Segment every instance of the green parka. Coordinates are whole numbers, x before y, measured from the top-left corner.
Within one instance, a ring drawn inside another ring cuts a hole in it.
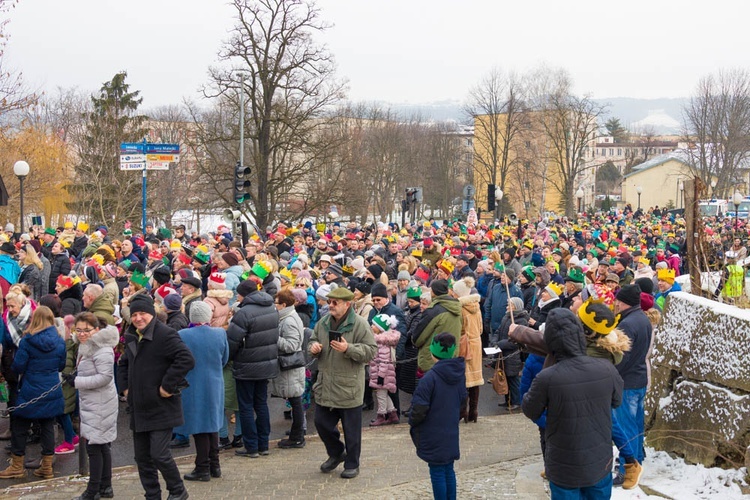
[[[363,404],[365,385],[365,366],[373,359],[377,352],[377,345],[372,332],[366,320],[358,316],[351,307],[338,329],[348,344],[348,350],[342,353],[331,348],[329,344],[329,333],[332,317],[328,313],[317,323],[310,341],[310,346],[317,342],[323,346],[319,355],[311,355],[318,358],[318,376],[313,388],[315,402],[324,407],[345,409],[358,407]]]

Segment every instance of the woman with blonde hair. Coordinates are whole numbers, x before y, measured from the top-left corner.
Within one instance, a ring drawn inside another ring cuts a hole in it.
[[[24,466],[24,459],[27,435],[33,421],[38,419],[41,429],[42,458],[40,468],[34,471],[35,476],[47,479],[54,477],[52,466],[54,454],[54,429],[55,417],[63,413],[64,407],[64,400],[58,373],[65,367],[66,355],[65,343],[60,337],[55,326],[53,313],[47,306],[39,306],[34,312],[24,335],[21,339],[11,368],[13,372],[23,377],[16,403],[16,408],[11,413],[11,465],[0,473],[0,478],[23,478],[27,475]]]
[[[37,301],[46,293],[45,286],[46,283],[42,276],[43,264],[39,258],[35,249],[29,243],[17,251],[18,262],[21,267],[21,273],[18,280],[18,283],[26,284],[31,290],[33,299]]]

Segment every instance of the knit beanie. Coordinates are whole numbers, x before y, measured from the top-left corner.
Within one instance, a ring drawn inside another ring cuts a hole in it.
[[[434,296],[440,296],[448,294],[448,282],[445,280],[434,280],[431,284],[431,291]]]
[[[246,297],[252,293],[258,290],[258,286],[257,282],[253,280],[248,279],[243,281],[237,286],[236,291],[237,295],[244,297]]]
[[[146,294],[140,293],[134,296],[133,296],[129,303],[130,312],[131,316],[135,313],[140,312],[146,313],[155,316],[156,312],[155,313],[154,303],[152,298]]]
[[[239,264],[239,261],[237,257],[234,253],[230,252],[226,252],[221,255],[222,260],[230,267],[235,266]]]
[[[355,288],[357,290],[364,295],[367,295],[371,293],[372,289],[372,284],[366,281],[363,280],[356,283]]]
[[[393,316],[385,314],[378,314],[372,318],[372,324],[377,327],[381,331],[386,331],[397,326],[398,320]]]
[[[388,294],[386,286],[383,284],[378,282],[373,285],[370,293],[373,298],[377,297],[388,298]]]
[[[179,311],[182,306],[182,299],[180,295],[176,293],[170,293],[163,298],[163,302],[164,306],[167,311]]]
[[[158,268],[154,269],[153,273],[153,277],[154,281],[160,285],[166,284],[170,281],[171,277],[171,273],[168,267],[164,266],[159,266]]]
[[[616,297],[617,300],[626,304],[630,306],[640,306],[640,298],[641,290],[639,286],[635,284],[630,284],[622,287],[617,294]]]
[[[300,288],[292,288],[291,290],[293,295],[295,299],[295,305],[299,305],[304,304],[307,302],[307,293],[304,289]]]
[[[191,303],[189,321],[194,324],[206,324],[211,322],[212,316],[212,311],[210,306],[206,303],[202,301],[195,301]]]
[[[323,285],[319,286],[315,294],[316,295],[316,299],[325,301],[327,298],[332,289],[332,285]]]
[[[649,278],[637,278],[634,283],[639,286],[641,292],[648,294],[653,294],[654,286],[653,280]]]
[[[515,281],[516,275],[515,271],[513,269],[509,268],[506,267],[504,272],[511,283]]]
[[[513,309],[516,311],[520,311],[520,310],[524,309],[524,303],[522,299],[518,297],[511,297],[509,302],[513,305]]]
[[[472,277],[468,276],[462,279],[455,282],[452,288],[454,292],[459,298],[468,296],[471,292],[472,288],[474,287],[475,281]]]
[[[407,281],[411,279],[409,272],[404,270],[405,271],[400,271],[397,276],[397,280],[407,280]]]
[[[379,279],[383,272],[382,268],[379,264],[375,263],[367,267],[368,272],[370,272],[376,280]]]

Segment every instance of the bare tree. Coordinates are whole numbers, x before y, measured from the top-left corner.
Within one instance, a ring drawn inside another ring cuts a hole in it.
[[[461,146],[457,128],[454,123],[440,122],[429,128],[425,136],[425,156],[426,162],[429,166],[429,174],[421,176],[424,183],[423,188],[425,203],[429,205],[432,210],[438,209],[444,218],[450,218],[453,214],[454,205],[453,201],[461,195],[464,184],[468,177],[465,172],[461,172],[463,167],[473,168],[463,160],[462,156],[466,150]]]
[[[587,97],[578,97],[566,91],[550,93],[542,104],[542,123],[549,147],[548,151],[550,166],[548,181],[561,196],[561,208],[568,217],[574,217],[576,209],[574,195],[578,178],[588,169],[593,167],[584,160],[587,149],[595,138],[599,127],[598,120],[605,108]]]
[[[738,169],[744,166],[750,152],[750,71],[740,69],[721,71],[714,75],[708,75],[700,80],[694,95],[684,109],[684,136],[693,146],[688,149],[689,161],[694,172],[706,185],[710,185],[715,177],[716,185],[714,192],[723,197],[731,196],[738,179]]]
[[[237,95],[242,91],[246,97],[245,139],[248,151],[246,164],[253,169],[254,183],[251,204],[248,210],[260,227],[264,227],[276,217],[295,183],[302,181],[316,165],[313,149],[318,145],[314,139],[326,122],[324,112],[343,97],[344,85],[334,78],[334,65],[332,57],[325,49],[314,42],[313,35],[328,28],[320,21],[318,7],[305,0],[233,0],[236,16],[235,26],[220,52],[220,60],[228,64],[210,69],[211,85],[203,91],[207,97],[223,97],[222,106],[232,101],[239,110]],[[220,140],[237,140],[238,134],[226,134],[226,128]],[[237,72],[244,73],[244,86],[239,88]],[[220,196],[227,202],[231,201],[231,191]],[[229,159],[238,158],[234,153]]]
[[[494,68],[486,77],[470,91],[468,101],[464,109],[467,114],[474,119],[475,147],[474,161],[478,168],[474,170],[478,175],[475,181],[481,183],[481,190],[488,184],[492,184],[505,191],[507,178],[512,167],[512,157],[511,152],[515,139],[519,132],[526,107],[525,98],[526,90],[523,84],[523,80],[513,73],[506,74]],[[497,207],[498,214],[502,212],[502,207]]]

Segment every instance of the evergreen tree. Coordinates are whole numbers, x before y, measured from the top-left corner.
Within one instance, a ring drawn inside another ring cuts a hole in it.
[[[84,114],[84,133],[78,145],[78,161],[74,168],[75,172],[74,183],[65,186],[75,201],[68,203],[68,210],[87,219],[92,225],[102,223],[118,232],[126,220],[138,220],[141,207],[140,198],[141,172],[121,171],[119,165],[120,143],[125,142],[140,142],[148,132],[143,126],[146,116],[136,114],[142,99],[137,91],[130,92],[130,86],[125,82],[127,72],[119,72],[110,81],[103,84],[98,95],[92,97],[93,111]]]

